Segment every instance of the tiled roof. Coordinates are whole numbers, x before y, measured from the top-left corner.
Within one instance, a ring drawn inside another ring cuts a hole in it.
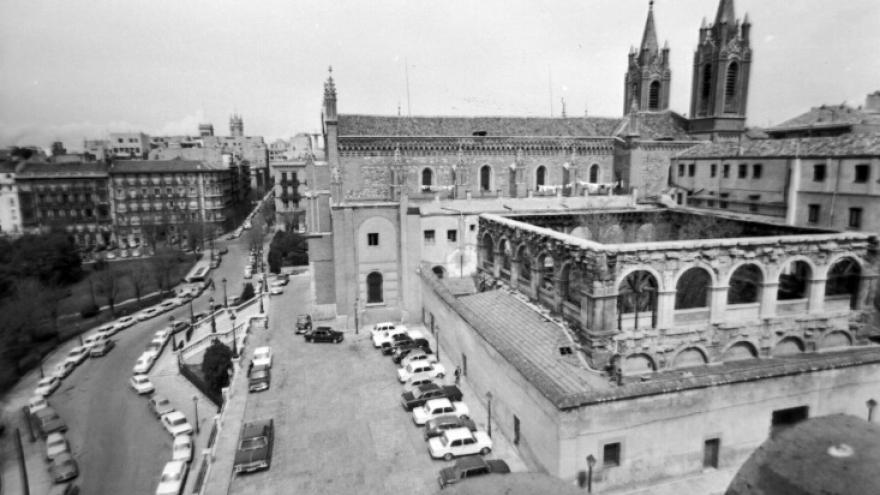
[[[110,171],[115,174],[120,173],[161,173],[184,172],[192,172],[215,171],[226,170],[221,164],[211,163],[200,161],[172,159],[174,160],[123,160],[115,161],[112,166]]]
[[[17,176],[23,179],[30,177],[47,177],[45,176],[60,177],[95,176],[107,176],[108,168],[106,164],[102,162],[82,162],[56,163],[37,161],[25,161],[21,167]]]
[[[741,142],[704,143],[682,152],[678,157],[683,158],[746,157],[793,157],[876,156],[880,155],[880,135],[866,134],[847,134],[833,137],[823,137],[751,140],[745,139]]]
[[[638,135],[641,139],[664,140],[687,141],[693,141],[697,140],[688,134],[688,120],[684,117],[672,111],[664,111],[662,112],[640,112],[636,113]],[[630,118],[622,119],[622,125],[617,129],[615,134],[619,136],[625,136],[631,132],[630,128],[631,124]]]
[[[543,136],[561,137],[566,136],[611,136],[622,119],[595,117],[561,118],[533,117],[407,117],[343,114],[338,116],[338,136],[387,136],[420,137],[440,136],[455,137],[473,136],[475,132],[485,132],[487,136],[501,136],[505,137],[526,136],[538,137]]]
[[[846,105],[824,105],[812,108],[807,112],[768,129],[769,132],[798,128],[819,127],[834,127],[844,125],[856,125],[860,124],[873,125],[880,125],[880,114],[868,112],[861,109],[850,107]]]
[[[0,172],[5,173],[14,173],[16,169],[16,165],[17,165],[15,161],[9,160],[0,159]]]

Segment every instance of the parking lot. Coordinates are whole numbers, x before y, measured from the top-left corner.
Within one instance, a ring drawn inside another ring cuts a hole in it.
[[[394,493],[427,494],[437,492],[437,471],[451,463],[431,460],[421,427],[414,426],[410,414],[399,405],[402,388],[396,377],[396,365],[372,346],[368,329],[357,335],[348,328],[344,343],[306,343],[301,335],[294,335],[295,316],[309,306],[307,273],[292,277],[284,295],[274,297],[271,312],[272,329],[264,333],[257,332],[249,343],[249,354],[256,346],[271,345],[274,355],[271,388],[267,391],[249,395],[244,421],[273,418],[275,423],[275,441],[271,470],[233,477],[229,494],[311,493]],[[482,409],[465,391],[465,399],[474,415]],[[521,461],[505,458],[514,470],[522,470]],[[485,421],[477,421],[482,429]]]

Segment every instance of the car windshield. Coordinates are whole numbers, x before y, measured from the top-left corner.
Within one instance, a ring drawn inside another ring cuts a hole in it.
[[[56,379],[53,377],[45,377],[47,378],[41,379],[37,384],[41,386],[45,385],[49,385]]]
[[[264,448],[267,444],[267,441],[265,437],[256,437],[243,440],[241,444],[240,450],[252,450]]]
[[[448,446],[449,442],[448,438],[445,433],[439,437],[439,440],[443,446]]]
[[[170,423],[175,426],[180,425],[182,425],[186,423],[186,419],[182,417],[179,417],[171,419]]]
[[[161,478],[161,482],[166,482],[177,481],[181,479],[181,477],[180,473],[163,473],[162,477]]]
[[[182,443],[175,444],[174,447],[175,450],[185,450],[189,449],[191,444],[188,442],[180,442]]]
[[[49,441],[48,442],[47,447],[56,447],[64,445],[65,441],[63,438],[56,438]]]

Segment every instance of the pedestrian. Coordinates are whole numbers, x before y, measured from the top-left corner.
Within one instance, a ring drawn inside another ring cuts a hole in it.
[[[253,361],[250,361],[248,368],[248,376],[250,376],[253,369],[254,365]]]
[[[459,385],[460,379],[462,372],[462,370],[460,366],[456,366],[454,372],[455,386]]]

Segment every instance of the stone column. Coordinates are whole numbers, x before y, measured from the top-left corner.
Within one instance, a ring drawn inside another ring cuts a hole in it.
[[[762,319],[772,317],[776,315],[776,305],[779,282],[775,280],[771,282],[763,282],[761,286],[760,309],[759,314]]]
[[[511,260],[510,281],[510,285],[512,289],[517,289],[519,284],[518,283],[520,268],[520,263],[518,257],[512,257]]]
[[[876,274],[863,274],[861,277],[858,292],[858,296],[855,309],[861,309],[873,307],[873,300],[876,294],[876,286],[878,275]]]
[[[824,300],[826,283],[827,279],[813,279],[808,282],[809,284],[808,291],[809,289],[808,306],[808,313],[813,314],[823,313],[824,309]]]
[[[675,302],[676,290],[667,290],[665,291],[658,291],[657,306],[657,321],[656,328],[661,328],[666,329],[674,327],[674,320]]]
[[[537,302],[538,298],[539,282],[539,278],[541,273],[539,269],[536,267],[536,263],[533,263],[531,267],[530,292],[531,290],[530,297]]]
[[[493,247],[493,255],[492,274],[495,279],[500,279],[501,259],[501,251]]]
[[[709,306],[710,312],[710,323],[719,323],[724,321],[727,301],[727,295],[729,287],[730,286],[724,285],[709,286],[710,292],[709,296],[710,300]]]

